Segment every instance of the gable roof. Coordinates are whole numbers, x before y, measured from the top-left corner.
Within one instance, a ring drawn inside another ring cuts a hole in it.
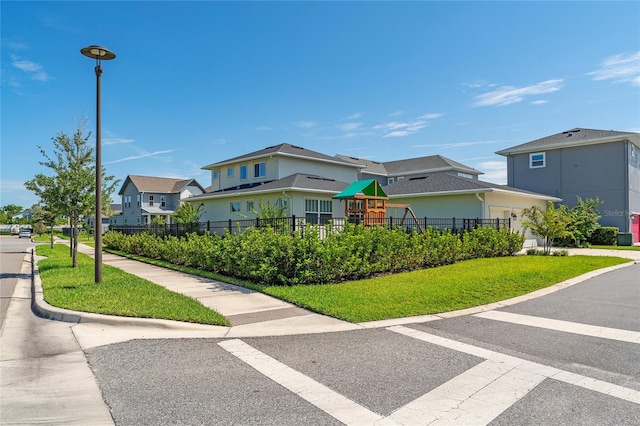
[[[430,172],[447,171],[455,171],[473,175],[479,175],[484,173],[475,169],[440,155],[425,156],[385,162],[379,162],[343,155],[337,155],[336,157],[355,164],[359,164],[366,167],[361,171],[371,174],[389,176]]]
[[[435,172],[406,178],[389,185],[382,187],[389,197],[410,196],[420,196],[471,193],[496,192],[511,193],[523,196],[554,201],[561,201],[561,199],[541,194],[479,180],[457,176],[444,172]]]
[[[246,187],[241,186],[207,193],[190,197],[188,200],[216,198],[227,196],[237,195],[256,194],[272,192],[280,192],[288,190],[294,190],[312,192],[338,193],[345,189],[349,184],[344,182],[307,174],[297,173],[277,180],[269,181]]]
[[[556,149],[577,146],[612,142],[624,140],[629,140],[640,148],[640,133],[598,130],[594,129],[575,128],[566,131],[515,146],[502,150],[496,152],[496,154],[507,156],[511,154],[526,153],[542,150]]]
[[[377,181],[373,179],[367,180],[362,180],[354,182],[337,195],[333,196],[334,199],[345,199],[354,198],[359,195],[371,197],[380,197],[387,198],[387,196],[380,186],[380,185]]]
[[[202,169],[211,169],[229,164],[263,158],[270,155],[277,155],[289,157],[312,159],[317,161],[328,162],[341,165],[355,167],[359,166],[341,159],[297,146],[283,143],[246,154],[218,162],[202,167]]]
[[[118,194],[122,195],[126,186],[131,182],[139,192],[168,193],[166,194],[177,193],[189,185],[194,184],[204,192],[204,188],[194,179],[180,179],[159,177],[135,175],[128,175],[123,184]]]

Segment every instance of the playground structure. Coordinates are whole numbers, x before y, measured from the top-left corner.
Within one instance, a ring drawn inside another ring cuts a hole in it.
[[[404,209],[404,214],[399,226],[402,226],[408,214],[413,218],[420,233],[424,231],[409,204],[396,204],[388,202],[389,198],[384,192],[376,180],[372,179],[354,182],[333,198],[345,201],[345,218],[351,221],[359,222],[367,226],[385,225],[385,220],[387,217],[387,209],[395,208]]]

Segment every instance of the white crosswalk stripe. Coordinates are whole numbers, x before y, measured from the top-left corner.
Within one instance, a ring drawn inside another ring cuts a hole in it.
[[[516,324],[536,327],[589,336],[640,344],[640,332],[603,327],[546,318],[525,315],[501,311],[487,311],[473,315],[473,316],[481,318],[494,320]]]

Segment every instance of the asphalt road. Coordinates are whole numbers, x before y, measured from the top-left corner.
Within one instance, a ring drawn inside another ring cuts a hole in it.
[[[21,275],[20,272],[27,249],[35,245],[26,239],[20,239],[16,236],[0,236],[0,328],[2,328],[8,307],[18,278],[28,278],[28,276]]]
[[[277,370],[292,370],[290,382],[302,382],[316,394],[329,389],[328,401],[337,394],[355,403],[353,424],[373,424],[369,418],[398,422],[396,411],[406,415],[404,424],[426,423],[427,415],[407,413],[403,408],[426,395],[436,395],[437,407],[447,400],[437,396],[440,389],[450,387],[454,393],[477,379],[468,372],[483,369],[485,363],[500,363],[504,354],[529,369],[550,367],[561,374],[535,378],[530,384],[516,385],[531,378],[514,369],[513,377],[499,376],[503,387],[487,386],[465,401],[467,407],[443,424],[543,425],[547,424],[640,425],[640,339],[634,343],[473,316],[465,316],[406,326],[313,335],[252,338],[244,338],[238,343],[258,352],[257,359],[267,357],[278,362]],[[339,411],[320,409],[307,398],[278,373],[269,374],[269,367],[251,363],[223,346],[231,341],[217,339],[138,340],[90,349],[87,356],[116,424],[128,425],[213,424],[270,424],[286,425],[347,423]],[[566,322],[633,331],[640,331],[640,263],[595,278],[547,296],[500,310],[505,313],[548,318]],[[488,407],[494,399],[506,399],[495,415],[472,403],[484,392]],[[612,397],[607,389],[612,386],[620,391]],[[443,338],[444,344],[431,342],[432,337]],[[466,345],[462,350],[455,345],[461,342]],[[619,396],[631,393],[631,400]],[[425,335],[430,342],[418,340]],[[358,417],[361,407],[365,417]]]

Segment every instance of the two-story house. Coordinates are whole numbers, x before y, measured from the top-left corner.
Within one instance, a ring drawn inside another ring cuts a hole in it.
[[[624,233],[632,233],[634,242],[640,241],[640,133],[575,128],[566,131],[508,148],[496,153],[507,157],[508,186],[551,195],[560,199],[570,207],[577,203],[577,197],[586,198],[598,198],[605,203],[600,208],[602,226],[614,226]]]
[[[358,171],[362,166],[314,151],[284,143],[211,164],[202,168],[211,172],[211,191],[188,200],[193,203],[201,203],[203,207],[201,221],[213,220],[240,219],[244,216],[254,218],[253,210],[257,210],[260,202],[284,207],[287,216],[305,217],[310,219],[328,215],[340,214],[339,200],[332,200],[332,196],[338,193],[358,178]]]
[[[335,156],[346,161],[363,166],[359,172],[359,180],[376,179],[381,186],[392,184],[403,179],[426,173],[443,172],[471,179],[477,180],[479,175],[484,173],[477,170],[440,155],[435,155],[383,162],[374,161],[345,155],[337,155]]]
[[[181,179],[134,175],[128,175],[118,193],[121,197],[121,216],[118,221],[123,225],[134,225],[149,224],[157,216],[164,217],[166,223],[171,223],[171,217],[182,201],[190,197],[201,194],[206,190],[194,179]]]
[[[479,171],[441,156],[433,156],[386,162],[378,162],[340,155],[332,157],[324,154],[288,144],[281,144],[202,167],[211,172],[212,190],[204,194],[189,198],[188,202],[203,206],[200,221],[223,221],[254,217],[260,201],[284,207],[286,216],[294,216],[315,222],[344,216],[344,200],[332,198],[357,180],[375,179],[381,184],[393,203],[409,204],[419,217],[444,218],[511,219],[512,227],[519,230],[519,219],[523,209],[536,205],[544,208],[547,201],[561,201],[557,198],[478,180]],[[398,217],[405,212],[392,211],[388,215]]]

